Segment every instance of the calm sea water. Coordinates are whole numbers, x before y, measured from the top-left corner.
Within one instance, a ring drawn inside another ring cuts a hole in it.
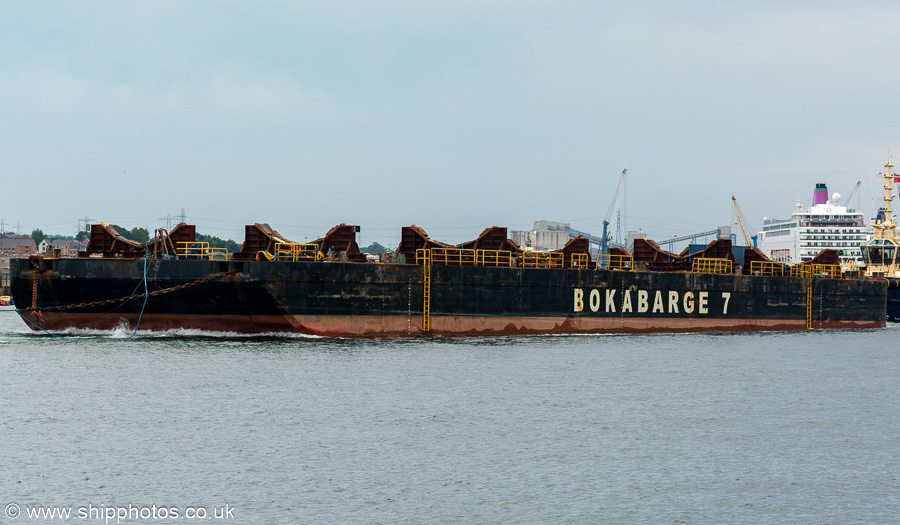
[[[900,523],[900,326],[881,330],[796,333],[537,337],[487,339],[364,341],[299,338],[251,338],[157,333],[126,340],[126,332],[58,339],[29,332],[13,312],[0,312],[0,505],[21,509],[17,519],[0,513],[0,523],[52,522],[25,516],[31,507],[109,508],[176,507],[181,518],[188,507],[204,507],[210,517],[230,506],[233,519],[205,520],[244,523]],[[185,519],[121,520],[184,523]]]

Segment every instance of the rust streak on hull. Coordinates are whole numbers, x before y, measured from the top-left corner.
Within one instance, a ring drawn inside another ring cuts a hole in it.
[[[140,320],[140,330],[161,331],[177,329],[189,329],[214,332],[256,334],[267,333],[292,333],[325,336],[352,337],[418,337],[427,335],[442,336],[494,336],[517,335],[639,333],[734,332],[805,330],[805,320],[725,319],[662,319],[650,317],[611,318],[515,316],[433,316],[431,334],[423,334],[420,316],[259,315],[249,316],[148,314]],[[30,312],[25,315],[32,329],[39,330],[35,325],[52,332],[74,328],[100,330],[112,330],[124,326],[133,329],[138,320],[136,315],[47,312],[38,316]],[[831,321],[816,323],[815,328],[842,329],[868,329],[885,327],[884,321]]]

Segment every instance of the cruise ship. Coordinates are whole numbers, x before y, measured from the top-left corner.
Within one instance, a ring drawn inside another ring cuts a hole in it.
[[[858,266],[863,263],[860,247],[869,238],[863,213],[840,205],[840,193],[834,193],[830,200],[826,184],[818,183],[815,188],[812,205],[806,209],[799,201],[790,219],[764,219],[764,226],[758,237],[758,248],[774,261],[794,264],[808,262],[823,250],[832,249],[839,252],[842,264]]]

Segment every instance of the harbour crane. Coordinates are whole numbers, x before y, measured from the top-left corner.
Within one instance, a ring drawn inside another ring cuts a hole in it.
[[[617,246],[624,246],[624,241],[622,235],[623,224],[625,188],[627,169],[623,169],[621,174],[617,191],[603,222],[603,230],[601,246],[601,253],[608,254],[610,245]],[[611,232],[614,232],[614,236],[611,240]]]
[[[733,195],[732,197],[736,219],[740,228],[746,243],[746,246],[755,246],[755,243],[753,243],[743,220],[742,215],[735,196]]]
[[[846,201],[848,205],[852,205],[854,197],[857,196],[858,191],[861,185],[861,181],[857,181],[857,182],[854,188],[850,194]],[[858,209],[859,207],[858,202],[854,209]]]

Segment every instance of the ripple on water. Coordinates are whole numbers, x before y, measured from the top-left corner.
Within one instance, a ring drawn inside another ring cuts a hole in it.
[[[0,357],[5,365],[0,402],[4,499],[22,504],[113,505],[232,505],[239,520],[252,523],[315,522],[559,523],[612,522],[892,522],[899,505],[900,424],[895,408],[900,382],[900,359],[894,349],[898,329],[804,333],[619,335],[375,341],[177,331],[150,332],[129,340],[127,327],[111,332],[71,332],[62,340],[31,332],[20,320],[0,315]]]

